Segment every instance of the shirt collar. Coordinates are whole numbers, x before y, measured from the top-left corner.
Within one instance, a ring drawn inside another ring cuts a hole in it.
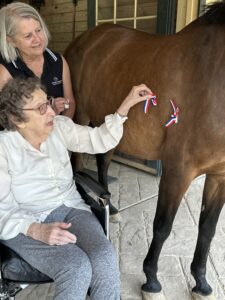
[[[28,151],[34,152],[38,152],[42,153],[41,152],[34,148],[20,133],[16,130],[17,131],[8,131],[8,132],[11,136],[13,140],[14,143],[20,148],[22,148]]]
[[[20,57],[17,57],[17,59],[12,61],[12,63],[16,69],[18,69],[26,72],[30,74],[31,72],[33,76],[34,75],[33,73],[26,65]],[[45,59],[47,59],[49,63],[55,63],[58,59],[56,55],[48,48],[46,48],[43,54]]]

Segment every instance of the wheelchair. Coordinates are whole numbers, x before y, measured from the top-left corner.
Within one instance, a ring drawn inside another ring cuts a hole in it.
[[[15,296],[24,288],[31,284],[39,284],[52,282],[52,279],[38,271],[30,265],[12,250],[5,246],[0,242],[0,300],[15,300]],[[109,239],[109,206],[110,194],[100,183],[95,180],[89,175],[83,172],[77,172],[75,178],[77,188],[85,202],[90,206],[92,211],[96,216],[101,224],[108,239]]]

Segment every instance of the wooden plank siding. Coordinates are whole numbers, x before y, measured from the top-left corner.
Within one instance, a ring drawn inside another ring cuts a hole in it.
[[[77,6],[74,5],[73,0],[45,0],[45,5],[41,7],[40,12],[46,22],[47,25],[51,34],[51,40],[49,45],[52,50],[63,53],[68,44],[76,37],[88,29],[88,17],[87,12],[88,0],[77,0]],[[197,17],[198,10],[197,9],[199,0],[178,0],[177,15],[177,32],[191,21]],[[138,11],[137,16],[144,16],[150,12],[154,15],[157,14],[157,1],[153,1],[139,0]],[[112,18],[113,10],[112,8],[113,2],[112,0],[99,0],[99,19],[108,19]],[[133,3],[129,0],[118,0],[117,17],[131,17],[133,13]],[[137,23],[137,28],[151,33],[156,32],[155,28],[156,24],[154,20],[149,20],[143,21],[139,20]],[[118,23],[123,25],[132,27],[132,21],[119,21]],[[204,0],[208,4],[213,2],[216,0]]]
[[[45,5],[41,7],[40,13],[44,19],[48,27],[51,34],[51,38],[49,46],[51,49],[57,52],[63,53],[68,44],[79,35],[88,29],[88,0],[77,0],[77,6],[75,6],[72,0],[45,0]],[[150,10],[152,15],[157,15],[157,1],[155,0],[147,1],[149,0],[139,0],[139,4],[137,14],[137,16],[143,16],[148,15]],[[119,0],[117,11],[119,17],[133,16],[133,6],[130,0]],[[152,20],[138,20],[137,25],[138,29],[150,32],[155,32],[156,23],[154,19]],[[103,18],[109,17],[112,13],[112,7],[113,1],[105,0],[101,0],[101,3],[99,11]],[[127,26],[133,27],[133,23],[129,21],[121,21],[117,23]]]
[[[41,15],[45,21],[51,34],[49,46],[52,50],[62,54],[68,45],[72,40],[83,32],[87,30],[87,0],[79,0],[77,6],[75,6],[72,0],[45,0],[45,5],[41,7],[40,12]]]

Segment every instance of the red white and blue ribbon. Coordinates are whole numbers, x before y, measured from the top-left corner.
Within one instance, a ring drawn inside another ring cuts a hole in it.
[[[145,100],[144,105],[144,113],[147,113],[150,105],[150,101],[152,105],[153,106],[157,106],[157,102],[156,95],[152,95],[150,98],[150,99]]]
[[[175,106],[174,102],[172,101],[174,100],[170,100],[170,102],[172,106],[173,110],[173,115],[172,113],[170,119],[165,125],[165,127],[168,127],[173,124],[178,123],[179,108]]]

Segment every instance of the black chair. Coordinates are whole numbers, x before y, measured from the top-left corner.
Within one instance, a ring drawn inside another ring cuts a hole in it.
[[[49,277],[35,269],[31,266],[24,260],[12,250],[0,243],[0,300],[14,300],[16,295],[26,286],[32,284],[36,284],[47,283],[53,281]],[[83,172],[77,172],[75,179],[77,188],[85,202],[89,205],[101,224],[106,234],[107,238],[109,238],[109,203],[110,193],[101,185],[89,175]]]

